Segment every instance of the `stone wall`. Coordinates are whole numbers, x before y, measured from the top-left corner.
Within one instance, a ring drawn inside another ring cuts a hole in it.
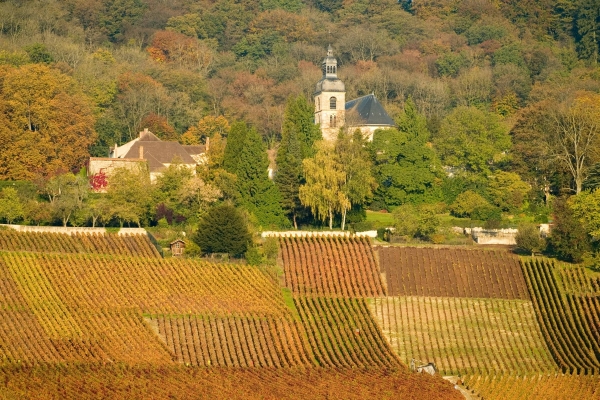
[[[357,232],[353,234],[347,231],[266,231],[261,234],[262,237],[309,237],[329,237],[333,236],[340,237],[349,237],[354,235],[361,237],[369,237],[373,238],[377,237],[377,231],[371,231]]]
[[[511,245],[516,245],[516,235],[519,231],[516,229],[485,229],[479,227],[475,228],[471,228],[470,233],[475,243],[480,244],[488,244]]]
[[[57,233],[72,235],[77,233],[98,234],[102,234],[107,233],[107,229],[100,227],[68,227],[46,226],[37,226],[15,225],[0,224],[0,226],[7,227],[14,230],[25,232],[34,232]],[[146,235],[148,234],[146,230],[142,228],[122,228],[118,231],[118,235]]]

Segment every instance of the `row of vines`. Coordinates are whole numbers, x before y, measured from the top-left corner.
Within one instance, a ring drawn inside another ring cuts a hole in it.
[[[88,253],[143,257],[161,257],[147,235],[123,235],[88,233],[76,233],[71,235],[59,233],[33,232],[22,232],[11,230],[0,230],[0,251],[15,251],[65,253]]]
[[[441,373],[447,375],[514,373],[547,372],[556,372],[557,368],[546,346],[536,320],[531,301],[515,300],[407,296],[399,297],[376,298],[370,301],[370,309],[393,348],[402,361],[408,364],[412,358],[425,362],[434,362]]]
[[[582,270],[574,272],[572,268],[565,270],[558,266],[553,261],[542,259],[529,259],[522,262],[523,267],[541,329],[556,362],[564,372],[590,374],[598,374],[600,370],[600,341],[598,317],[600,310],[600,304],[597,296],[590,293],[578,294],[578,292],[589,292],[592,286]]]
[[[474,250],[442,248],[380,247],[378,251],[381,270],[385,274],[389,293],[393,296],[423,296],[519,299],[529,299],[529,294],[519,263],[518,257],[505,251]]]
[[[297,322],[289,319],[243,318],[234,317],[222,318],[204,318],[193,316],[174,317],[170,316],[155,316],[146,318],[147,323],[156,328],[160,338],[175,355],[177,361],[187,365],[202,366],[255,367],[286,367],[314,365],[302,328]]]
[[[283,369],[265,368],[199,368],[179,366],[168,367],[160,366],[136,366],[80,364],[67,366],[51,366],[45,365],[21,367],[0,367],[0,398],[71,399],[88,399],[109,398],[113,400],[128,399],[273,399],[375,399],[394,398],[403,399],[422,398],[430,400],[459,400],[463,397],[446,382],[438,378],[411,374],[404,369],[364,369],[312,368],[296,367]]]
[[[397,367],[401,365],[371,315],[364,299],[325,298],[321,297],[295,297],[294,302],[307,332],[309,344],[319,365],[329,367]]]
[[[284,266],[285,284],[295,293],[301,295],[309,295],[355,297],[381,296],[385,294],[385,288],[381,280],[374,253],[368,238],[354,237],[349,238],[337,237],[296,237],[292,238],[280,238],[280,252]]]

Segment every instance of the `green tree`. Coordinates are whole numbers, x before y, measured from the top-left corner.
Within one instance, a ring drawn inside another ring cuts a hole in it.
[[[440,221],[436,214],[434,205],[426,205],[417,206],[410,204],[403,204],[395,209],[392,213],[394,219],[395,235],[404,236],[408,238],[419,237],[427,239],[436,232],[440,224]]]
[[[540,233],[538,227],[534,224],[521,224],[518,228],[518,232],[515,238],[517,246],[518,247],[529,253],[533,256],[535,252],[539,252],[543,249],[545,245],[545,241],[541,238]]]
[[[282,139],[278,149],[276,159],[277,169],[275,174],[274,181],[277,186],[282,197],[282,206],[286,214],[292,221],[295,229],[298,229],[298,219],[303,213],[305,209],[300,200],[299,195],[299,188],[304,182],[302,163],[303,158],[302,143],[300,142],[301,128],[297,123],[296,106],[296,100],[290,97],[287,102],[282,133]]]
[[[240,155],[244,145],[248,131],[247,125],[243,122],[234,122],[231,126],[227,139],[227,143],[224,151],[223,164],[224,169],[231,173],[236,173]]]
[[[110,203],[112,212],[112,216],[118,220],[121,227],[126,223],[134,223],[141,227],[142,223],[146,223],[149,218],[152,195],[152,188],[146,164],[141,164],[136,168],[117,168],[110,174],[106,195]]]
[[[559,258],[571,262],[581,262],[584,256],[591,248],[589,238],[585,229],[572,210],[566,197],[561,197],[554,200],[553,205],[553,227],[548,242],[549,246],[549,250]]]
[[[513,211],[521,208],[531,188],[527,183],[523,182],[518,174],[510,172],[498,171],[489,177],[488,193],[490,198],[494,204],[504,211]]]
[[[227,253],[235,257],[239,257],[247,251],[251,241],[251,236],[240,212],[234,207],[228,203],[224,203],[211,208],[200,221],[197,231],[192,240],[200,247],[203,254],[220,253]]]
[[[24,211],[23,206],[19,197],[16,188],[6,187],[0,191],[0,220],[4,220],[6,223],[10,224],[24,217]]]
[[[490,174],[490,166],[504,157],[503,153],[509,149],[511,144],[507,129],[495,114],[483,111],[473,107],[458,107],[443,119],[440,129],[433,142],[443,164],[469,173],[480,174],[486,176]]]
[[[404,110],[399,117],[397,123],[397,129],[379,130],[375,132],[373,141],[370,145],[372,156],[374,160],[374,176],[378,185],[375,195],[376,200],[382,201],[390,207],[408,202],[415,203],[432,202],[439,199],[442,171],[440,163],[435,153],[428,144],[430,134],[428,130],[425,117],[418,113],[413,102],[410,98],[405,104]]]
[[[281,195],[275,185],[268,177],[268,169],[269,163],[265,147],[259,134],[254,128],[247,129],[244,123],[240,128],[239,136],[244,138],[240,148],[237,139],[231,144],[239,151],[234,160],[229,140],[226,145],[225,154],[226,169],[237,176],[236,186],[240,195],[238,203],[256,217],[262,227],[274,226],[278,227],[288,225],[281,204]],[[231,130],[230,135],[238,129],[235,123]]]
[[[451,214],[458,217],[471,217],[475,210],[482,207],[489,207],[490,205],[488,201],[482,196],[475,192],[471,190],[467,190],[457,196],[455,201],[450,207]]]
[[[329,219],[329,228],[333,229],[333,221],[334,213],[350,207],[350,203],[343,190],[346,179],[345,173],[342,166],[337,160],[333,144],[323,141],[315,142],[316,152],[313,158],[308,158],[303,161],[303,169],[306,183],[300,187],[299,192],[301,203],[310,208],[313,215],[323,222]]]
[[[356,130],[353,135],[351,135],[342,130],[338,136],[335,144],[336,156],[343,172],[345,176],[345,181],[342,187],[343,192],[348,201],[348,203],[342,205],[341,211],[342,215],[341,229],[345,230],[346,216],[349,210],[354,206],[360,206],[372,199],[373,193],[378,184],[372,174],[373,165],[369,153],[365,147],[366,142],[360,130]]]
[[[588,60],[595,64],[598,62],[600,51],[600,7],[597,0],[579,0],[577,6],[575,18],[577,48],[580,58]]]
[[[51,178],[46,185],[44,190],[50,201],[52,212],[55,218],[60,219],[65,228],[75,213],[84,208],[84,203],[89,194],[89,183],[86,177],[80,174],[76,175],[70,173],[66,173]]]

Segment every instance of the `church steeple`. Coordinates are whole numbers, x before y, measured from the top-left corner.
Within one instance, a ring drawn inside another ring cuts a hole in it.
[[[345,124],[345,84],[337,77],[337,60],[333,55],[333,50],[330,44],[327,53],[322,63],[322,68],[323,76],[316,86],[314,95],[315,107],[315,123],[320,124],[323,138],[327,140],[335,140],[339,129]]]

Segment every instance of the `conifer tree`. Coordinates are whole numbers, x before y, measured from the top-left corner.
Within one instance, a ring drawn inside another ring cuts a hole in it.
[[[303,95],[295,98],[289,98],[287,103],[282,133],[282,140],[276,157],[277,171],[274,180],[282,196],[282,205],[286,214],[292,221],[295,229],[297,229],[297,219],[306,211],[299,198],[299,186],[304,183],[302,168],[302,160],[312,153],[312,144],[321,135],[318,127],[312,123],[313,115]]]
[[[251,241],[251,236],[245,223],[239,212],[231,204],[225,203],[210,209],[201,220],[193,240],[200,248],[203,254],[220,253],[227,253],[235,257],[240,256],[246,252]]]
[[[244,142],[232,143],[233,149],[240,149],[234,153],[228,141],[225,151],[225,162],[229,162],[230,172],[237,175],[237,186],[240,195],[239,204],[245,208],[257,218],[259,224],[264,227],[271,226],[285,226],[287,222],[281,206],[281,196],[276,186],[268,177],[268,168],[269,164],[265,147],[258,132],[254,128],[248,129],[244,124],[239,133],[239,137],[244,137]],[[235,123],[231,130],[230,134],[238,129]],[[235,162],[233,159],[235,154]]]
[[[243,122],[237,122],[232,125],[227,138],[227,143],[224,152],[223,165],[224,169],[231,173],[236,173],[239,157],[245,142],[248,130],[247,125]]]

